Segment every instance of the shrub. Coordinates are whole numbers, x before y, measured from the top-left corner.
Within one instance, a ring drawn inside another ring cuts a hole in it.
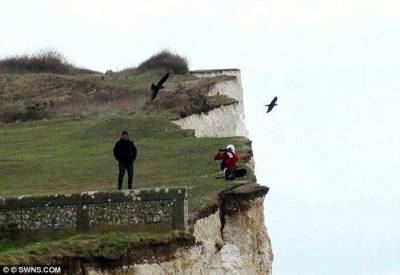
[[[138,71],[141,72],[148,70],[159,70],[168,71],[172,72],[176,74],[185,74],[189,72],[188,62],[186,58],[181,56],[177,54],[172,53],[167,50],[162,50],[140,64],[137,68]]]
[[[18,105],[9,105],[4,107],[0,108],[0,122],[6,123],[10,123],[20,121],[39,120],[50,117],[49,116],[49,115],[46,108],[42,107],[43,108],[25,108],[25,109]]]
[[[0,109],[0,122],[7,123],[16,122],[14,121],[19,121],[23,120],[24,114],[24,113],[21,109],[16,106],[6,106]]]
[[[29,55],[30,54],[19,55],[8,57],[0,61],[0,73],[12,73],[35,72],[45,72],[52,73],[65,74],[73,72],[73,70],[78,70],[71,65],[62,54],[55,50],[41,50],[37,52]]]

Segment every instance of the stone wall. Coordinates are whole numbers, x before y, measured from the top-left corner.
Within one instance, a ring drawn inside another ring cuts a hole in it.
[[[187,206],[186,187],[176,188],[136,189],[132,191],[88,192],[77,194],[70,194],[42,196],[24,196],[12,198],[0,198],[0,231],[21,231],[66,229],[79,230],[88,230],[98,226],[117,225],[136,225],[157,223],[169,225],[175,229],[186,229],[188,211]]]

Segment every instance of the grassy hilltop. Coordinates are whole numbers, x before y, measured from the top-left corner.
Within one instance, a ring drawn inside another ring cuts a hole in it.
[[[233,184],[217,178],[218,164],[212,159],[215,151],[228,143],[236,143],[239,153],[245,153],[245,138],[196,138],[191,131],[181,129],[169,120],[211,110],[222,105],[232,104],[236,100],[223,96],[207,96],[208,89],[215,83],[232,77],[224,76],[202,79],[190,75],[178,55],[171,58],[163,51],[162,62],[158,63],[156,55],[136,67],[113,73],[104,74],[74,67],[62,59],[57,62],[45,55],[22,57],[0,61],[0,197],[27,195],[38,195],[58,193],[68,193],[97,190],[102,191],[116,189],[117,165],[112,155],[112,149],[122,130],[128,130],[138,148],[138,158],[135,164],[135,175],[134,188],[151,187],[185,186],[189,187],[189,210],[192,218],[202,209],[215,203],[218,193]],[[110,254],[118,256],[129,245],[151,239],[170,240],[171,234],[162,230],[143,229],[136,232],[106,232],[93,234],[85,233],[60,236],[41,241],[41,246],[36,246],[34,241],[28,239],[0,240],[0,263],[19,263],[54,255],[99,255],[105,257]],[[156,100],[149,102],[149,86],[160,78],[167,70],[173,73]],[[44,60],[51,63],[54,67],[43,65]]]
[[[136,163],[135,187],[170,186],[188,186],[192,195],[191,204],[197,207],[196,201],[207,201],[210,194],[223,188],[225,183],[214,178],[217,166],[212,157],[215,150],[229,142],[236,142],[240,148],[241,139],[195,138],[192,132],[178,128],[170,120],[198,113],[206,112],[222,105],[232,104],[236,101],[225,96],[207,96],[208,90],[214,83],[231,77],[222,76],[205,79],[200,79],[188,73],[188,69],[184,67],[186,61],[178,56],[164,51],[150,58],[135,68],[130,68],[119,72],[103,74],[88,70],[78,69],[70,64],[58,53],[52,51],[26,56],[10,58],[0,62],[0,196],[12,196],[78,192],[90,190],[115,190],[117,167],[112,155],[112,149],[122,130],[128,130],[137,145],[139,153]],[[149,101],[151,83],[155,83],[167,71],[172,72],[164,88],[154,101]]]

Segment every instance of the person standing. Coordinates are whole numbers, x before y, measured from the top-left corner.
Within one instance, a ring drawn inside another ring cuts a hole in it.
[[[137,156],[137,149],[132,140],[130,140],[129,135],[127,131],[123,131],[121,134],[120,140],[116,142],[113,150],[113,154],[115,158],[118,162],[119,169],[118,180],[118,190],[122,190],[122,185],[125,174],[126,171],[128,175],[128,189],[132,189],[133,180],[134,174],[134,162]]]

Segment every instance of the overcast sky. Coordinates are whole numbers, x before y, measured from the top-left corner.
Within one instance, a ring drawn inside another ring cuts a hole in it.
[[[0,33],[0,57],[10,54],[29,52],[46,47],[57,48],[77,65],[99,70],[119,69],[136,64],[160,49],[169,48],[189,58],[193,69],[236,67],[241,68],[245,95],[246,120],[254,143],[257,174],[260,183],[271,188],[266,200],[266,219],[275,255],[273,270],[274,275],[369,274],[400,275],[400,110],[400,2],[396,0],[352,0],[206,1],[153,0],[141,1],[27,1],[5,0],[1,2]],[[264,105],[276,95],[280,98],[277,107],[271,114],[265,115]]]

